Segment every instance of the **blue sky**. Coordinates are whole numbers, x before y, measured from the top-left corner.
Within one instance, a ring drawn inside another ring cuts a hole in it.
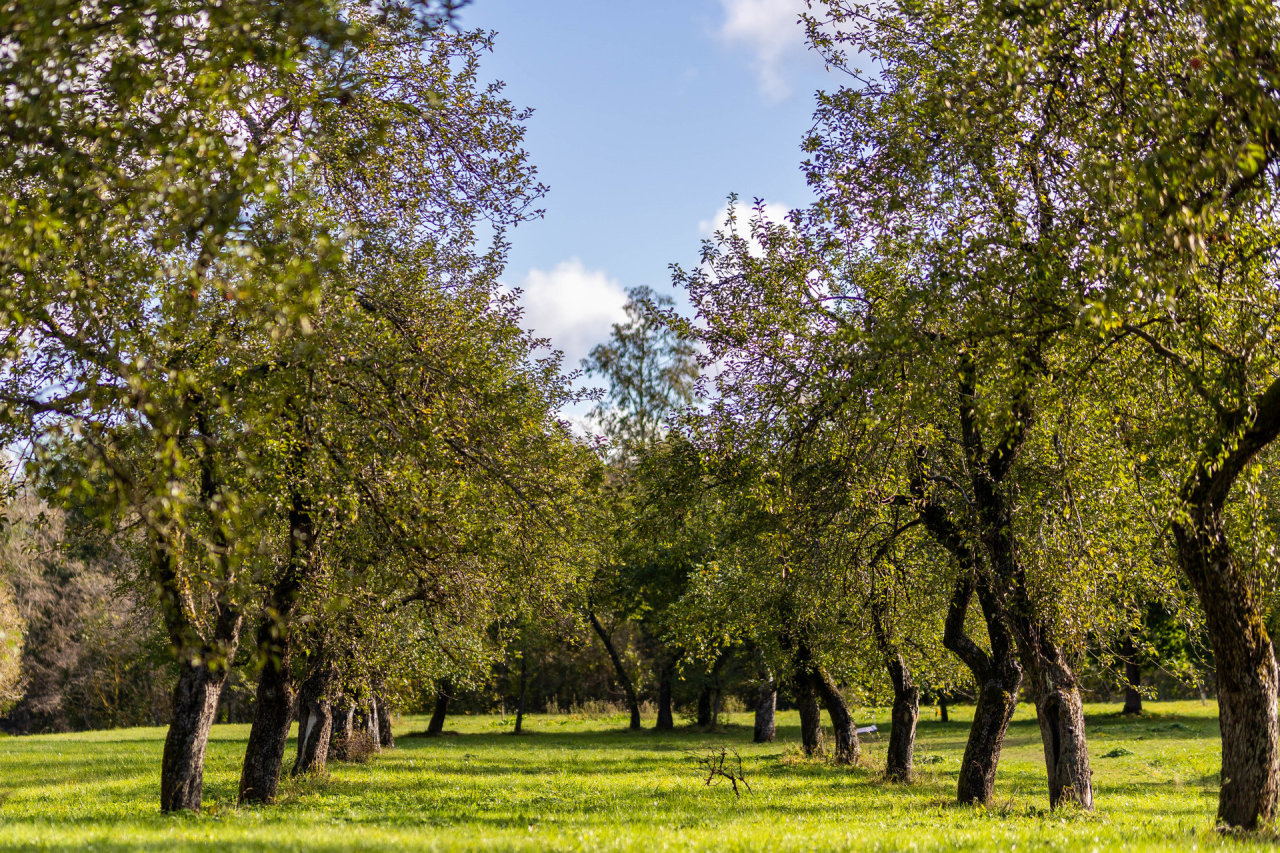
[[[841,82],[804,44],[802,29],[795,23],[804,0],[655,0],[643,3],[606,0],[476,0],[462,12],[461,25],[498,31],[496,49],[484,64],[488,77],[503,80],[514,104],[535,108],[525,144],[542,180],[550,186],[545,218],[516,229],[505,283],[525,289],[526,322],[566,354],[566,367],[575,367],[592,345],[609,337],[611,323],[620,318],[624,288],[644,284],[671,293],[669,263],[695,264],[701,239],[709,234],[731,191],[749,204],[755,196],[781,208],[806,204],[810,197],[799,169],[801,137],[811,124],[814,90]]]

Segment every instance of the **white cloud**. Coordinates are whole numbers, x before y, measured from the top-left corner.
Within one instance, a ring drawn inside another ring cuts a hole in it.
[[[725,16],[719,32],[720,37],[729,45],[744,46],[752,52],[754,69],[761,92],[768,98],[775,101],[784,100],[790,93],[790,87],[783,73],[784,64],[806,50],[804,29],[798,22],[799,15],[808,8],[805,0],[719,0]]]
[[[540,336],[550,338],[552,346],[565,352],[565,369],[575,369],[594,346],[609,339],[613,323],[625,321],[626,292],[620,283],[601,270],[588,269],[577,257],[559,263],[550,271],[531,269],[521,283],[521,302],[524,307],[524,325]]]
[[[735,208],[735,222],[732,230],[742,236],[748,238],[751,254],[758,256],[764,252],[759,242],[751,234],[751,221],[755,213],[754,204],[746,204],[739,202]],[[729,232],[729,207],[726,202],[711,218],[699,221],[698,228],[699,234],[705,238],[710,238],[718,231]],[[766,201],[763,208],[766,219],[774,224],[785,224],[790,208],[784,204]]]

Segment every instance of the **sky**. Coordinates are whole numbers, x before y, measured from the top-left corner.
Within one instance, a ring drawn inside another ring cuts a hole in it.
[[[697,264],[701,240],[712,233],[732,192],[747,204],[761,197],[777,211],[806,204],[811,198],[800,169],[802,137],[811,125],[815,90],[842,82],[806,46],[797,19],[805,0],[475,0],[460,13],[460,26],[497,31],[495,50],[481,65],[484,75],[506,83],[506,96],[517,106],[534,108],[525,143],[542,182],[550,186],[544,217],[515,229],[504,284],[522,289],[527,325],[565,353],[565,368],[573,369],[621,318],[626,289],[640,284],[679,297],[671,285],[670,263]]]

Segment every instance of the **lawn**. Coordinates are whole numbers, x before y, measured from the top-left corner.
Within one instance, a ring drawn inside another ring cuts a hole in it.
[[[1097,813],[1049,813],[1038,732],[1030,707],[1020,706],[1001,762],[996,802],[990,809],[958,808],[951,801],[967,728],[963,707],[944,725],[925,708],[917,746],[918,784],[896,787],[878,779],[886,741],[867,740],[865,766],[850,769],[802,759],[797,753],[798,725],[795,714],[781,714],[778,742],[760,746],[750,744],[750,715],[733,715],[724,732],[627,733],[623,717],[532,716],[526,719],[527,735],[511,735],[511,718],[455,716],[440,739],[403,736],[426,726],[420,717],[397,721],[398,747],[363,765],[332,765],[328,777],[285,783],[279,805],[237,809],[234,794],[247,726],[215,726],[209,752],[204,814],[162,817],[157,809],[162,728],[0,739],[0,849],[31,849],[90,846],[102,849],[361,849],[770,850],[1138,850],[1242,847],[1213,833],[1219,752],[1214,704],[1150,703],[1150,714],[1139,720],[1120,718],[1117,706],[1089,706],[1089,740],[1095,776]],[[751,791],[737,798],[725,784],[705,786],[695,755],[722,744],[740,752]],[[887,728],[887,711],[863,711],[858,718]]]

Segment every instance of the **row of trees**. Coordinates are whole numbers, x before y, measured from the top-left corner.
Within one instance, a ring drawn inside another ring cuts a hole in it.
[[[7,6],[1,13],[5,145],[0,164],[6,206],[0,224],[0,429],[21,470],[14,509],[40,501],[90,519],[110,534],[116,578],[154,611],[176,673],[160,778],[164,811],[200,808],[205,744],[236,655],[257,681],[239,799],[269,803],[276,795],[288,730],[300,703],[307,733],[295,770],[322,765],[336,708],[385,703],[419,686],[422,672],[468,677],[502,645],[493,627],[556,609],[572,590],[590,540],[567,533],[580,522],[596,464],[590,450],[574,442],[557,412],[576,398],[555,357],[538,357],[539,342],[521,329],[514,296],[499,286],[508,228],[533,215],[543,190],[521,147],[524,115],[478,77],[491,36],[452,30],[453,3],[232,2],[198,9],[166,2],[97,5],[70,1]]]
[[[805,16],[812,46],[851,82],[821,95],[803,165],[818,201],[773,223],[760,206],[707,244],[699,267],[675,273],[696,313],[691,321],[649,299],[649,314],[700,348],[708,401],[636,458],[631,435],[619,462],[638,498],[622,538],[641,547],[619,559],[625,592],[614,601],[644,625],[662,624],[674,647],[713,663],[729,648],[752,650],[764,672],[790,679],[808,752],[820,749],[819,705],[830,713],[838,760],[857,758],[856,731],[842,690],[883,673],[895,696],[887,775],[907,779],[920,692],[971,684],[977,705],[956,791],[960,802],[990,802],[1003,739],[1021,690],[1034,700],[1044,745],[1050,806],[1094,804],[1078,668],[1089,649],[1129,650],[1151,609],[1202,627],[1213,649],[1224,752],[1218,820],[1251,829],[1275,817],[1280,765],[1275,657],[1268,629],[1274,614],[1277,489],[1266,456],[1280,429],[1276,202],[1280,91],[1274,9],[1230,2],[1195,8],[1155,2],[864,5],[828,0]],[[671,574],[645,591],[656,565]],[[684,356],[668,348],[674,374]]]
[[[818,201],[773,223],[759,206],[709,242],[696,269],[675,269],[695,316],[643,288],[584,368],[610,386],[596,413],[611,442],[601,448],[574,438],[556,413],[584,398],[521,325],[514,297],[499,286],[508,230],[533,214],[543,190],[521,147],[523,115],[477,77],[489,36],[449,30],[450,4],[231,1],[196,13],[157,1],[106,8],[62,0],[0,11],[6,91],[0,177],[8,201],[0,223],[0,439],[20,457],[22,490],[10,507],[45,505],[104,530],[115,578],[154,619],[176,672],[161,777],[162,809],[199,809],[205,741],[233,665],[257,680],[239,796],[248,803],[274,799],[291,722],[301,717],[297,771],[321,766],[335,725],[348,728],[357,704],[373,718],[432,684],[440,725],[450,697],[506,651],[523,706],[530,653],[577,617],[599,636],[638,729],[640,689],[613,627],[624,622],[653,669],[659,728],[671,728],[679,675],[699,675],[698,721],[710,723],[729,666],[755,688],[758,739],[771,739],[778,692],[795,701],[806,752],[824,751],[821,711],[829,716],[837,762],[860,758],[851,696],[893,695],[887,776],[909,781],[920,698],[969,691],[976,705],[956,793],[962,803],[991,801],[1004,736],[1021,692],[1034,700],[1044,744],[1050,805],[1094,804],[1081,695],[1081,660],[1100,649],[1150,657],[1152,616],[1211,641],[1223,733],[1222,823],[1252,828],[1274,817],[1280,780],[1276,666],[1271,636],[1277,494],[1265,457],[1280,428],[1276,341],[1276,150],[1280,143],[1279,21],[1264,8],[1233,0],[1196,9],[1150,0],[1085,3],[815,3],[806,18],[811,44],[850,84],[820,95],[804,167]]]

